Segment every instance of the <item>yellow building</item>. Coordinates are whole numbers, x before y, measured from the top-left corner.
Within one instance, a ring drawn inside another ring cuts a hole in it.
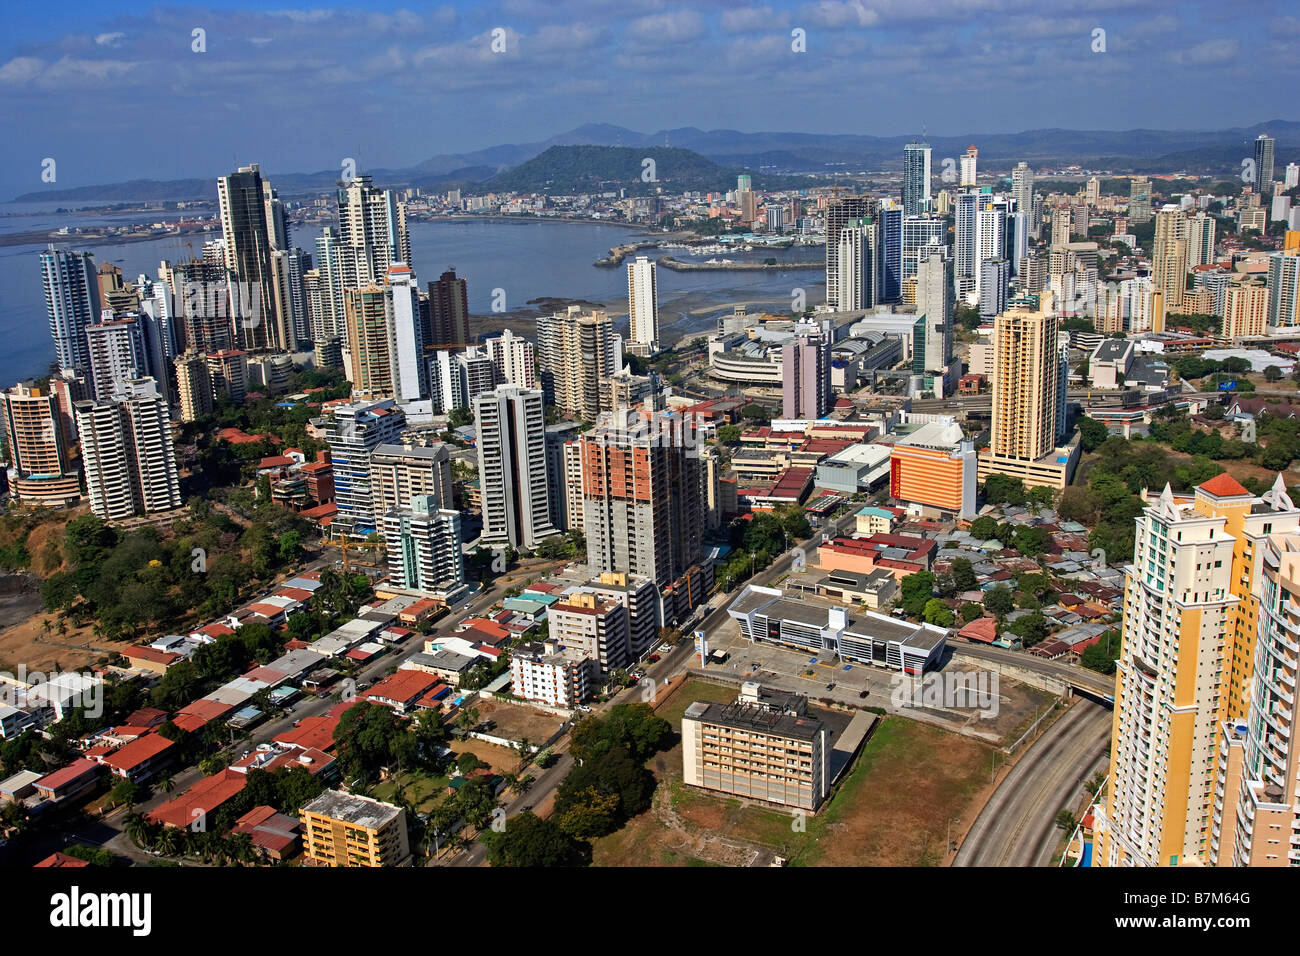
[[[396,356],[396,346],[393,323],[389,319],[389,299],[387,291],[378,285],[372,284],[363,288],[345,290],[344,297],[347,332],[351,359],[351,369],[354,394],[371,398],[392,397],[395,393],[394,363]]]
[[[1218,866],[1297,866],[1300,862],[1300,742],[1295,735],[1295,701],[1300,653],[1300,535],[1275,533],[1261,544],[1264,573],[1259,585],[1261,613],[1255,646],[1257,666],[1248,681],[1249,712],[1224,722],[1220,734],[1210,860]],[[1280,480],[1271,495],[1289,505],[1290,501]]]
[[[335,867],[352,866],[375,867],[400,866],[408,863],[411,854],[404,810],[372,799],[335,790],[328,790],[301,808],[300,815],[304,830],[303,838],[305,853],[310,864]]]
[[[1269,290],[1262,280],[1249,280],[1229,285],[1225,291],[1225,304],[1223,326],[1223,337],[1229,339],[1245,336],[1265,336],[1268,316]]]
[[[1216,792],[1221,780],[1240,779],[1240,763],[1220,759],[1224,723],[1247,712],[1259,614],[1258,594],[1263,577],[1262,542],[1271,534],[1300,531],[1300,513],[1282,491],[1257,498],[1225,473],[1197,487],[1192,497],[1174,496],[1168,486],[1137,520],[1133,562],[1126,572],[1123,644],[1117,666],[1110,777],[1105,808],[1097,808],[1097,865],[1202,865],[1212,860],[1217,832]]]

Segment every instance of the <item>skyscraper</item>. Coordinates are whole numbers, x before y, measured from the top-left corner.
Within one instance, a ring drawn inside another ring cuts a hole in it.
[[[547,480],[544,399],[542,391],[504,385],[474,398],[483,522],[482,539],[486,542],[497,542],[531,550],[544,538],[557,533],[550,520]]]
[[[1026,214],[1029,232],[1035,239],[1039,236],[1039,224],[1037,218],[1034,214],[1034,172],[1025,162],[1020,161],[1012,171],[1011,196],[1015,203],[1016,210]]]
[[[312,331],[312,337],[319,341],[336,336],[342,338],[346,336],[346,323],[343,292],[343,269],[342,262],[344,251],[338,231],[332,226],[325,226],[320,237],[315,240],[315,266],[319,276],[317,281],[319,304],[316,314],[316,324]]]
[[[547,400],[562,411],[588,421],[595,421],[601,410],[602,382],[621,367],[621,356],[611,320],[604,311],[583,312],[579,306],[570,306],[566,313],[538,317],[538,361],[543,390]]]
[[[1268,258],[1267,301],[1267,326],[1278,329],[1294,329],[1300,325],[1300,256],[1294,249],[1271,253]]]
[[[434,511],[454,508],[453,485],[449,449],[446,444],[440,441],[427,445],[403,444],[379,444],[370,453],[370,487],[377,515],[409,508],[416,497],[427,496]]]
[[[826,290],[827,304],[835,307],[839,288],[839,234],[846,224],[872,215],[876,205],[875,201],[867,197],[858,196],[833,199],[827,206],[826,215]]]
[[[1152,215],[1151,196],[1151,184],[1148,176],[1134,176],[1130,182],[1130,192],[1128,212],[1128,218],[1131,223],[1136,224],[1144,223],[1150,220]]]
[[[499,337],[488,338],[485,342],[486,352],[496,371],[496,384],[514,384],[531,389],[538,387],[535,349],[533,343],[505,328]]]
[[[13,473],[12,494],[25,503],[58,506],[74,505],[80,498],[80,485],[76,469],[71,460],[67,431],[60,423],[61,412],[56,396],[51,391],[25,382],[0,393],[0,409],[4,416],[5,440]]]
[[[878,256],[879,278],[876,301],[880,303],[896,303],[901,301],[901,285],[903,276],[904,212],[900,204],[890,200],[881,204],[878,212],[879,232],[879,252]]]
[[[267,224],[266,185],[261,177],[258,164],[251,164],[217,180],[223,248],[229,288],[230,320],[236,341],[245,349],[282,349],[291,347],[288,325],[290,318],[283,309],[285,299],[276,295],[276,284],[273,277],[271,255],[274,248]]]
[[[363,287],[345,290],[345,310],[347,326],[347,339],[351,363],[349,378],[356,393],[367,398],[394,397],[395,393],[394,362],[396,358],[396,346],[388,293],[382,286],[371,283]]]
[[[1278,620],[1286,614],[1266,555],[1269,536],[1296,533],[1300,516],[1283,489],[1259,499],[1225,473],[1198,486],[1191,497],[1174,495],[1168,485],[1137,519],[1133,561],[1126,573],[1122,642],[1117,667],[1109,781],[1105,806],[1097,808],[1097,866],[1208,864],[1217,846],[1223,864],[1223,832],[1235,833],[1243,818],[1233,804],[1232,784],[1254,774],[1230,755],[1236,728],[1225,735],[1225,722],[1245,722],[1251,703],[1249,690],[1256,660],[1266,661]],[[1247,729],[1255,744],[1263,741],[1265,727],[1263,715]],[[1263,676],[1275,682],[1277,671],[1263,670]]]
[[[1274,178],[1274,156],[1275,140],[1266,134],[1260,134],[1254,142],[1254,162],[1256,177],[1255,192],[1264,195],[1269,195]]]
[[[56,360],[61,370],[88,372],[90,359],[85,334],[86,329],[100,319],[100,300],[98,279],[91,254],[87,252],[71,252],[51,247],[40,255],[41,272],[50,331],[56,349]]]
[[[180,508],[181,502],[179,475],[172,439],[166,399],[160,394],[152,378],[119,382],[108,401],[79,401],[74,406],[82,449],[83,463],[88,498],[93,512],[106,522]]]
[[[849,221],[839,232],[838,273],[838,286],[834,298],[835,307],[842,311],[873,309],[878,300],[880,241],[879,224],[869,217]],[[828,289],[828,300],[832,297]]]
[[[830,381],[830,345],[828,337],[814,333],[797,335],[782,345],[782,417],[789,419],[818,419],[829,412],[832,395]]]
[[[437,281],[428,283],[430,327],[430,348],[463,347],[475,341],[470,334],[466,279],[457,277],[454,269],[450,269],[441,275]]]
[[[963,192],[957,198],[955,222],[954,277],[954,291],[957,297],[964,301],[967,295],[978,288],[978,266],[980,246],[980,195],[974,192]]]
[[[137,316],[133,315],[116,318],[106,311],[102,321],[87,328],[86,335],[90,357],[89,370],[95,398],[106,402],[120,382],[148,376],[152,370],[146,358],[143,330]]]
[[[444,596],[461,588],[465,582],[464,562],[461,541],[460,512],[439,507],[438,499],[425,495],[417,495],[411,500],[408,506],[387,511],[382,520],[391,583],[397,587],[426,594]]]
[[[951,276],[952,263],[934,252],[919,263],[916,279],[916,306],[918,315],[924,318],[925,345],[922,371],[942,372],[952,360],[952,321],[954,300]]]
[[[397,398],[404,402],[415,402],[429,395],[429,368],[425,356],[425,347],[418,280],[410,267],[399,261],[389,266],[386,280],[395,351],[392,362],[394,373],[393,389]]]
[[[928,212],[931,199],[930,187],[931,171],[931,146],[921,140],[905,145],[904,156],[902,199],[906,216],[922,216]]]
[[[983,482],[991,472],[1021,478],[1026,487],[1044,486],[1062,488],[1068,481],[1074,458],[1052,455],[1056,447],[1058,420],[1058,321],[1049,292],[1012,305],[994,320],[995,375],[993,385],[991,438],[989,447],[981,453],[978,464],[979,478]]]
[[[328,414],[311,420],[314,427],[323,430],[329,449],[334,476],[335,500],[339,510],[332,528],[341,534],[363,536],[377,529],[370,461],[371,453],[380,445],[397,443],[406,426],[405,415],[392,398],[376,401],[363,401],[332,407]]]
[[[675,581],[699,560],[703,530],[703,513],[699,475],[700,459],[681,429],[691,425],[677,416],[659,411],[647,417],[634,410],[622,409],[602,418],[596,429],[580,437],[583,499],[583,527],[588,549],[588,565],[597,572],[622,572],[644,576],[663,588]]]
[[[1166,310],[1177,311],[1182,304],[1188,268],[1188,217],[1178,206],[1168,205],[1157,213],[1152,251],[1152,272],[1153,288],[1163,292]]]
[[[192,422],[212,412],[214,396],[212,382],[204,356],[192,351],[187,351],[175,359],[175,373],[180,411],[180,421],[185,422]]]
[[[960,187],[975,187],[977,183],[977,161],[978,151],[975,145],[970,145],[960,160]]]
[[[659,345],[658,330],[657,265],[647,257],[639,256],[627,265],[630,338],[629,336],[629,351],[637,355],[646,356],[658,351]]]
[[[393,191],[376,188],[368,175],[360,175],[349,181],[337,190],[341,275],[344,290],[383,283],[389,267],[394,262],[411,263],[409,236],[407,230],[404,204],[396,201]]]
[[[991,319],[1005,310],[1007,301],[1010,270],[1008,261],[999,257],[981,261],[981,274],[979,304],[980,318],[986,320]]]

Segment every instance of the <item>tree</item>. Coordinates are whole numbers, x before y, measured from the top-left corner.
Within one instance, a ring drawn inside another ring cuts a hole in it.
[[[143,794],[141,787],[129,780],[123,778],[116,783],[111,792],[111,798],[115,806],[123,806],[129,811],[137,803]]]
[[[902,580],[900,586],[900,599],[901,605],[909,616],[920,617],[924,612],[926,605],[933,596],[935,577],[934,573],[921,571],[905,576]]]
[[[1057,815],[1054,821],[1056,827],[1060,828],[1068,833],[1072,833],[1077,825],[1077,822],[1071,812],[1067,809],[1063,809]]]
[[[619,794],[603,793],[592,787],[576,795],[563,814],[557,814],[556,823],[566,834],[579,839],[593,839],[613,832],[619,825],[618,815],[620,800]]]
[[[998,525],[996,519],[989,515],[984,515],[971,522],[970,532],[973,537],[981,541],[986,541],[997,537]]]
[[[1022,616],[1009,625],[1009,631],[1020,638],[1024,647],[1029,648],[1040,642],[1047,636],[1049,628],[1045,618],[1039,611],[1034,611],[1029,614]]]
[[[1281,369],[1277,366],[1273,365],[1268,365],[1264,371],[1264,376],[1267,382],[1274,383],[1280,381],[1283,376]]]
[[[923,616],[926,623],[943,627],[950,627],[954,621],[954,614],[940,598],[933,598],[924,605]]]
[[[979,604],[971,602],[966,602],[959,609],[959,615],[964,623],[969,623],[983,615],[983,607]]]
[[[977,586],[978,580],[970,561],[965,558],[956,558],[950,563],[949,572],[952,576],[954,589],[959,592],[970,590]]]
[[[1003,616],[1014,609],[1014,597],[1010,589],[1002,586],[996,586],[985,593],[984,607],[990,612],[999,617]]]
[[[734,425],[723,425],[718,427],[716,433],[718,442],[722,444],[733,444],[740,441],[741,431],[740,426]]]
[[[567,834],[552,820],[539,818],[529,810],[507,819],[504,831],[485,833],[483,837],[489,862],[492,866],[509,867],[561,867],[584,866],[590,861],[590,848]]]

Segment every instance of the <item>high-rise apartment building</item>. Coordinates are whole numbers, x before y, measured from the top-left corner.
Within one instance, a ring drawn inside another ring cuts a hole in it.
[[[1033,238],[1037,238],[1039,234],[1039,221],[1034,208],[1034,172],[1025,162],[1020,161],[1012,171],[1011,197],[1014,202],[1017,211],[1025,213],[1029,233]]]
[[[931,195],[930,189],[931,171],[931,146],[921,140],[905,145],[903,175],[902,200],[906,216],[924,216],[929,210]]]
[[[535,349],[532,342],[506,329],[499,336],[486,339],[485,344],[486,354],[493,364],[496,374],[496,384],[514,384],[525,388],[534,389],[538,387]]]
[[[27,383],[20,383],[0,394],[0,408],[4,416],[5,441],[13,474],[11,492],[24,503],[52,506],[73,506],[80,498],[80,482],[70,456],[70,444],[57,397],[52,391]]]
[[[830,377],[831,368],[829,332],[821,334],[799,334],[784,343],[781,348],[782,364],[781,372],[783,417],[793,419],[818,419],[829,413],[832,396]]]
[[[864,196],[854,196],[833,199],[827,206],[825,219],[826,243],[825,247],[826,263],[826,289],[827,303],[834,306],[840,287],[840,271],[839,262],[840,244],[839,239],[841,230],[850,223],[872,216],[877,205],[876,201]]]
[[[383,532],[386,543],[390,581],[396,587],[425,594],[446,597],[462,588],[465,582],[459,511],[440,507],[439,499],[428,495],[416,495],[404,506],[383,513]]]
[[[979,258],[980,196],[974,192],[964,192],[958,195],[956,204],[954,242],[954,292],[958,298],[964,300],[968,294],[976,290],[978,281],[977,275]]]
[[[960,160],[960,187],[975,187],[977,183],[977,163],[978,151],[975,145],[970,145]]]
[[[659,351],[659,329],[657,283],[657,265],[647,257],[639,256],[627,265],[629,317],[629,351],[633,354],[645,356]]]
[[[372,487],[371,454],[378,446],[397,444],[406,426],[405,415],[392,398],[376,401],[360,401],[332,407],[327,415],[313,419],[313,426],[323,431],[329,447],[334,479],[335,501],[339,509],[332,528],[342,534],[363,536],[376,530],[375,495]]]
[[[390,303],[388,293],[384,287],[372,283],[360,288],[347,288],[344,293],[348,345],[351,364],[349,379],[356,394],[365,398],[395,397],[394,362],[397,356],[393,324],[390,320]]]
[[[1181,307],[1186,285],[1188,266],[1188,217],[1178,206],[1167,205],[1157,213],[1152,254],[1152,272],[1153,288],[1164,293],[1165,310],[1178,311]]]
[[[587,421],[594,421],[600,412],[602,381],[615,373],[622,365],[621,352],[612,321],[604,311],[583,312],[579,306],[570,306],[567,312],[538,318],[538,360],[543,390],[547,401],[562,411]]]
[[[338,230],[333,226],[326,225],[322,231],[322,235],[315,240],[315,269],[317,273],[314,314],[315,324],[312,329],[312,338],[318,341],[336,336],[346,337],[346,321],[344,309],[343,261],[344,249]]]
[[[244,349],[284,349],[293,347],[289,331],[291,318],[282,310],[286,300],[276,294],[276,283],[272,274],[271,254],[274,248],[267,220],[266,185],[261,178],[259,164],[251,164],[217,180],[223,251],[227,273],[229,316],[236,342]]]
[[[1246,336],[1262,336],[1266,334],[1269,321],[1270,289],[1260,280],[1244,280],[1227,285],[1224,291],[1223,326],[1223,337],[1229,340]]]
[[[549,637],[573,657],[592,661],[598,674],[607,676],[614,670],[627,667],[631,662],[629,639],[628,611],[621,602],[580,589],[548,607]]]
[[[1014,302],[994,322],[995,375],[992,385],[992,420],[990,445],[979,455],[978,476],[983,482],[991,472],[1021,478],[1027,488],[1041,485],[1062,488],[1067,484],[1077,456],[1071,449],[1057,450],[1060,394],[1058,321],[1051,293]]]
[[[1275,140],[1266,134],[1260,134],[1254,142],[1254,164],[1256,177],[1255,192],[1264,195],[1270,194],[1272,184],[1274,180],[1274,156]]]
[[[1006,309],[1010,276],[1010,267],[1008,261],[1002,258],[991,258],[981,262],[980,267],[981,271],[979,301],[979,311],[981,319],[990,320]]]
[[[235,404],[242,404],[246,398],[249,378],[247,353],[240,350],[228,349],[211,353],[205,356],[215,401],[228,400]]]
[[[498,542],[530,550],[556,531],[550,519],[545,438],[545,414],[543,392],[504,384],[474,398],[483,525],[482,537],[485,542]]]
[[[1228,820],[1234,792],[1244,776],[1241,760],[1230,759],[1234,734],[1224,729],[1251,714],[1256,661],[1268,662],[1274,626],[1278,622],[1277,565],[1268,561],[1270,540],[1300,530],[1300,514],[1282,488],[1257,498],[1225,473],[1198,486],[1191,497],[1174,495],[1167,484],[1136,520],[1134,558],[1126,573],[1122,644],[1117,664],[1110,773],[1105,806],[1097,808],[1097,866],[1169,866],[1206,864],[1238,840],[1242,813]],[[1258,742],[1264,735],[1262,721],[1249,728]],[[1264,670],[1265,678],[1276,679],[1275,671]]]
[[[897,303],[901,301],[902,294],[904,234],[904,212],[901,204],[890,200],[881,203],[877,218],[879,224],[878,285],[876,300],[882,303]]]
[[[105,402],[121,382],[148,376],[152,370],[146,356],[143,330],[137,316],[131,315],[118,318],[106,312],[100,322],[85,329],[90,362],[89,369],[95,398]]]
[[[50,331],[55,347],[57,364],[61,370],[88,372],[90,362],[85,332],[88,327],[99,321],[101,308],[98,279],[91,254],[87,252],[71,252],[51,247],[40,255],[41,273]]]
[[[411,264],[410,245],[404,204],[397,201],[392,190],[376,188],[368,175],[360,175],[343,184],[336,192],[339,223],[340,265],[343,291],[384,283],[390,265],[397,262]]]
[[[437,281],[428,283],[429,335],[428,345],[432,348],[457,348],[465,346],[475,341],[470,332],[466,279],[457,277],[454,268],[441,274]]]
[[[166,399],[159,392],[154,379],[145,378],[120,382],[106,401],[81,401],[74,405],[81,444],[87,495],[93,512],[107,522],[179,508],[182,503],[179,484],[179,473],[172,438]]]
[[[392,341],[395,350],[392,360],[394,394],[401,402],[414,402],[429,396],[429,366],[425,356],[424,323],[421,318],[420,290],[415,274],[407,264],[399,262],[390,265],[387,274],[388,307],[393,330]]]
[[[827,295],[829,304],[842,311],[866,310],[874,308],[879,299],[878,292],[880,247],[881,243],[879,225],[874,219],[865,217],[850,221],[839,230],[838,284],[833,300],[829,288]]]
[[[187,351],[175,359],[175,372],[180,411],[180,421],[185,422],[192,422],[212,412],[214,396],[213,384],[205,357],[192,351]]]
[[[415,497],[426,497],[432,501],[435,510],[453,509],[454,503],[449,447],[441,441],[430,445],[396,444],[379,444],[370,453],[370,487],[376,514],[384,514],[390,511],[408,509]]]
[[[1268,298],[1267,311],[1269,332],[1274,329],[1282,332],[1293,331],[1300,326],[1300,255],[1294,249],[1271,253],[1268,258],[1268,273],[1267,286]]]
[[[919,262],[935,253],[947,257],[949,253],[946,222],[939,218],[912,217],[902,219],[902,280],[915,277]],[[881,216],[886,216],[890,210],[884,209]]]
[[[652,413],[649,417],[625,408],[602,418],[597,428],[579,439],[582,467],[583,527],[587,543],[588,565],[598,572],[621,572],[644,577],[663,587],[682,577],[699,559],[703,532],[703,513],[699,475],[700,461],[689,435],[693,422],[668,413]]]

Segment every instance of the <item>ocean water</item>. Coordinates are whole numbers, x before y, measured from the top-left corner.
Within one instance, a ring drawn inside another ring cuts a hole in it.
[[[422,284],[434,279],[451,266],[466,279],[471,313],[487,315],[503,300],[506,312],[529,309],[529,300],[545,297],[582,299],[607,305],[613,315],[626,310],[626,269],[593,266],[612,247],[647,235],[643,230],[609,224],[483,220],[450,220],[410,223],[413,265]],[[738,303],[767,303],[783,311],[788,309],[796,288],[803,288],[808,305],[823,301],[824,277],[818,269],[743,271],[676,272],[661,268],[658,272],[661,334],[666,341],[714,328],[717,315]],[[6,386],[23,378],[44,374],[54,357],[40,279],[39,256],[47,242],[0,247],[0,384]],[[90,250],[97,263],[107,261],[119,266],[126,277],[155,276],[161,259],[180,261],[190,256],[189,242],[201,251],[203,235],[117,243],[78,243],[74,237],[54,240],[59,247]],[[0,235],[78,225],[140,221],[141,213],[81,213],[74,218],[52,212],[56,204],[0,205]],[[785,260],[822,262],[824,252],[819,245],[772,253],[760,250],[715,255],[737,261],[760,261],[770,254]],[[313,254],[320,227],[298,226],[292,232],[293,243]],[[678,250],[668,250],[675,258],[702,261],[715,254],[691,257]],[[157,222],[177,213],[156,213]]]

